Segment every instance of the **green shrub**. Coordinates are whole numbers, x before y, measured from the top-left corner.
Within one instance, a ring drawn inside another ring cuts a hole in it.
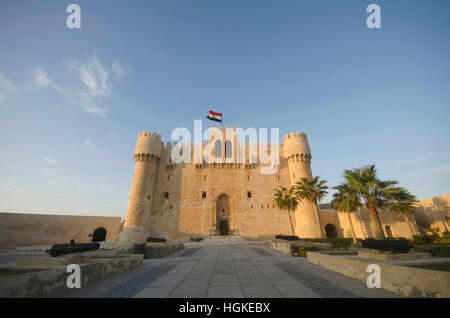
[[[323,241],[322,240],[321,238],[300,238],[299,241],[304,242],[322,243],[323,242],[328,243],[332,244],[334,249],[338,249],[343,248],[347,250],[351,245],[353,243],[353,239],[351,238],[328,238]]]
[[[412,242],[414,245],[418,245],[429,244],[433,242],[435,238],[433,237],[435,236],[428,235],[424,234],[426,235],[413,235]]]
[[[346,250],[352,245],[353,239],[351,238],[329,238],[325,240],[327,241],[325,242],[332,244],[334,249],[338,249],[343,248]]]
[[[385,239],[394,240],[407,240],[407,238],[401,237],[389,237]]]
[[[450,245],[438,244],[429,244],[427,245],[418,245],[414,246],[414,252],[427,252],[431,254],[432,256],[437,257],[450,257]]]

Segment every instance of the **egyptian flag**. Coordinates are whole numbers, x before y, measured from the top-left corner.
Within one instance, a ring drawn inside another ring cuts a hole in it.
[[[208,113],[208,117],[207,115],[206,118],[210,119],[210,120],[222,123],[222,113],[217,113],[210,110]]]

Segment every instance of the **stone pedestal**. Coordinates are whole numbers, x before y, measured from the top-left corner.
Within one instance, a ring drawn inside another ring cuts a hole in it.
[[[82,252],[80,253],[75,253],[54,257],[49,256],[47,257],[36,257],[22,258],[17,260],[16,265],[21,266],[56,266],[74,264],[85,263],[90,261],[91,257],[86,255]]]
[[[382,252],[376,251],[369,250],[365,251],[360,251],[358,252],[358,256],[362,258],[369,259],[384,261],[403,260],[410,260],[424,258],[431,258],[431,254],[429,253],[396,253]]]

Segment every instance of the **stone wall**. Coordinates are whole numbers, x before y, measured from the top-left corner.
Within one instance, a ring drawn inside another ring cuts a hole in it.
[[[98,228],[102,227],[106,229],[106,240],[112,240],[116,239],[120,229],[121,217],[82,216],[62,215],[28,214],[22,213],[0,213],[0,246],[20,246],[43,245],[51,245],[57,243],[68,243],[72,238],[77,242],[89,242],[93,239],[89,236]]]
[[[419,206],[416,209],[415,217],[418,224],[424,228],[432,227],[433,228],[440,228],[440,234],[450,230],[450,194],[446,194],[444,195],[435,197],[422,200],[419,202]]]
[[[218,227],[216,213],[216,203],[219,197],[223,195],[228,196],[230,201],[229,222],[229,228],[236,231],[240,236],[251,237],[257,237],[261,235],[279,234],[292,235],[291,227],[288,214],[276,208],[272,201],[274,189],[281,185],[288,187],[289,179],[287,166],[283,162],[277,174],[261,174],[259,167],[249,168],[223,165],[205,168],[197,168],[195,164],[183,164],[168,168],[162,165],[159,167],[150,222],[151,236],[174,238],[209,235],[211,230],[214,226]],[[292,214],[292,221],[295,230],[295,218]],[[168,191],[168,199],[164,196]],[[206,198],[202,197],[204,191]],[[248,192],[252,194],[248,198]]]

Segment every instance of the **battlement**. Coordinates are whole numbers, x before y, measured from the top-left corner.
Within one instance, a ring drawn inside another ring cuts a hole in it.
[[[297,161],[310,161],[312,157],[310,148],[306,134],[301,132],[292,132],[289,134],[284,136],[282,147],[284,152],[284,156],[287,158],[293,158]],[[294,160],[291,161],[294,162]]]
[[[289,141],[290,139],[297,138],[307,138],[307,135],[305,133],[301,132],[291,132],[291,133],[284,136],[284,141]]]
[[[151,133],[150,131],[146,131],[139,133],[138,140],[136,144],[134,155],[150,155],[159,158],[161,157],[161,153],[164,146],[161,140],[161,135],[155,132]]]
[[[232,132],[231,136],[223,134],[222,143],[222,149],[223,157],[225,154],[225,143],[230,142],[233,144],[233,150],[237,156],[243,150],[246,159],[249,155],[249,149],[255,149],[258,153],[262,151],[270,154],[276,148],[280,149],[280,155],[288,158],[294,156],[310,161],[311,157],[311,150],[305,133],[301,132],[292,132],[284,136],[282,144],[269,142],[238,142],[236,132],[237,127],[209,127],[212,131],[217,130],[224,132]],[[161,158],[163,153],[170,153],[173,147],[177,146],[178,142],[167,142],[164,144],[161,140],[161,135],[154,132],[144,131],[139,133],[138,139],[135,150],[135,155],[146,156]],[[209,140],[198,143],[188,143],[187,147],[191,148],[191,154],[194,155],[196,145],[201,147],[202,152],[209,145],[218,141],[212,133]],[[179,144],[183,147],[183,141]]]

